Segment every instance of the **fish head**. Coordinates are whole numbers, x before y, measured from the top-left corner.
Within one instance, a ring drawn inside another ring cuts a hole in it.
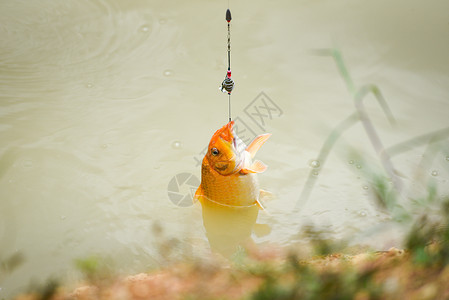
[[[231,121],[225,125],[214,133],[209,144],[206,156],[209,166],[222,175],[230,175],[239,171],[242,165],[243,153],[246,147],[242,141],[237,136],[234,131],[234,121]]]

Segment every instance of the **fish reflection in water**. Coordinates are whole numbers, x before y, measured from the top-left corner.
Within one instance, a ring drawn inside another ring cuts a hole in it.
[[[194,201],[199,200],[202,206],[203,223],[212,249],[226,256],[230,256],[240,247],[251,241],[250,236],[255,227],[265,228],[261,225],[255,224],[260,210],[263,206],[260,200],[266,192],[260,190],[256,174],[265,171],[267,167],[261,162],[257,160],[252,160],[259,149],[271,134],[264,134],[255,138],[248,147],[239,138],[234,131],[234,121],[230,121],[213,135],[202,163],[202,170],[201,183],[194,197]]]

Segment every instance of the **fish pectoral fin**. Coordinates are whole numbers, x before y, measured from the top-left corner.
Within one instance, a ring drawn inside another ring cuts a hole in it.
[[[241,171],[242,174],[255,173],[260,173],[264,172],[267,168],[267,167],[265,164],[258,160],[256,160],[252,165],[248,167],[244,167]]]
[[[276,196],[272,193],[268,191],[266,191],[262,189],[260,189],[259,195],[259,199],[263,199],[265,201],[269,200],[273,200],[275,197]]]
[[[257,199],[255,202],[255,204],[260,208],[258,209],[265,210],[265,208],[260,200]]]
[[[260,148],[266,141],[271,135],[270,133],[266,133],[258,136],[254,139],[246,149],[250,154],[252,159],[255,155]]]
[[[200,199],[203,195],[203,193],[201,185],[200,185],[196,191],[193,197],[193,203],[195,203],[200,200]]]

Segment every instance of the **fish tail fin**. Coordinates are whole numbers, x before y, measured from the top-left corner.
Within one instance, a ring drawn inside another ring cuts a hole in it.
[[[271,135],[270,133],[266,133],[258,136],[254,139],[246,149],[250,154],[252,159],[255,155],[260,148],[267,140]]]

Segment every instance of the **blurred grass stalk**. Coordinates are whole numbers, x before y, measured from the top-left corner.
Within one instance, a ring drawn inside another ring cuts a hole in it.
[[[442,150],[434,145],[449,136],[449,127],[438,130],[419,136],[410,139],[387,148],[385,148],[373,124],[370,119],[363,102],[366,96],[372,94],[378,102],[391,125],[396,123],[395,119],[385,99],[378,86],[372,84],[363,86],[359,88],[356,87],[344,62],[341,52],[336,49],[320,49],[313,52],[320,56],[328,56],[332,57],[345,84],[354,101],[355,111],[338,124],[331,132],[326,139],[321,148],[317,159],[320,163],[320,167],[323,168],[328,156],[335,144],[341,137],[344,132],[356,124],[360,121],[371,144],[376,153],[385,172],[392,182],[394,187],[394,198],[400,196],[403,190],[403,184],[391,160],[392,156],[399,155],[416,147],[427,144],[427,149],[419,166],[430,162],[431,157],[435,156],[436,152]],[[305,205],[311,193],[318,178],[315,174],[316,170],[312,169],[309,174],[303,189],[293,211],[297,212]],[[380,185],[379,177],[376,184]],[[387,208],[392,205],[386,203]],[[391,193],[388,199],[391,199]]]

